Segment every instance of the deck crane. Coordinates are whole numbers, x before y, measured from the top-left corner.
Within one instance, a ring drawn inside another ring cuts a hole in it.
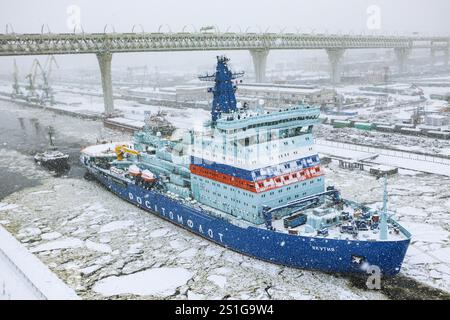
[[[140,154],[140,152],[131,148],[125,144],[119,144],[115,146],[115,152],[117,156],[117,160],[121,161],[122,160],[123,160],[125,154],[130,154],[135,156],[139,156]]]
[[[37,87],[36,82],[36,76],[39,70],[42,74],[43,73],[43,69],[41,65],[37,59],[34,59],[31,67],[30,72],[26,77],[29,81],[28,87],[27,85],[26,88],[28,91],[27,96],[27,100],[32,101],[36,101],[40,98],[36,91]]]
[[[54,103],[54,98],[53,91],[49,83],[49,80],[52,73],[52,65],[54,65],[58,68],[60,67],[59,66],[56,61],[56,60],[53,55],[48,58],[46,62],[42,73],[43,83],[43,88],[42,86],[43,94],[43,99],[42,97],[43,102],[47,102],[48,101],[52,106]]]
[[[14,61],[14,68],[13,77],[14,81],[13,86],[12,98],[15,98],[22,95],[22,92],[19,85],[19,74],[17,64],[15,58]]]

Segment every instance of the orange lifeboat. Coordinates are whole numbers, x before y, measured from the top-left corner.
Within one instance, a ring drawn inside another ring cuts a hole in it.
[[[156,180],[156,178],[152,172],[148,170],[143,170],[141,176],[142,180],[146,182],[155,182]]]
[[[138,166],[134,165],[130,165],[128,169],[129,174],[132,176],[136,177],[141,175],[141,170]]]

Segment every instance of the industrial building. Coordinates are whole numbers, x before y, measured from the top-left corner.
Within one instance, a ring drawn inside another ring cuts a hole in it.
[[[167,100],[180,102],[195,101],[207,101],[209,98],[207,91],[207,87],[203,86],[191,86],[186,85],[186,86],[165,87],[159,88],[153,88],[149,87],[125,89],[123,93],[129,96],[134,97],[150,99],[163,100]]]
[[[441,126],[445,126],[450,124],[450,120],[448,116],[436,114],[433,114],[425,116],[425,124],[429,126],[436,126],[440,127]]]
[[[241,84],[237,92],[238,97],[242,97],[263,99],[265,107],[269,108],[274,107],[279,107],[280,104],[295,104],[303,101],[312,104],[321,106],[334,103],[336,92],[332,89],[322,88],[314,86],[288,85],[282,84],[264,84],[257,83],[253,84]]]
[[[240,101],[253,104],[262,99],[266,108],[278,108],[280,104],[296,104],[303,102],[321,106],[334,103],[336,91],[332,89],[323,88],[312,86],[286,85],[274,84],[241,84],[237,91],[237,95]],[[188,102],[194,102],[209,101],[209,97],[206,86],[200,85],[183,85],[182,86],[155,88],[143,87],[145,88],[130,88],[122,89],[122,94],[131,97],[152,100],[163,100],[181,103]]]

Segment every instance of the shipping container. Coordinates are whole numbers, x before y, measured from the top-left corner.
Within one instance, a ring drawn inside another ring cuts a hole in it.
[[[355,128],[362,130],[372,130],[374,127],[375,126],[371,123],[357,122],[355,122],[354,125]]]
[[[301,225],[305,224],[307,220],[307,216],[306,215],[302,213],[297,213],[299,214],[295,214],[284,219],[283,223],[285,228],[294,228]]]

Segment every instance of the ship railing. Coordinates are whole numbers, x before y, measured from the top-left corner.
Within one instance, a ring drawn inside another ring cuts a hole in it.
[[[279,112],[275,112],[261,115],[257,117],[248,117],[232,120],[239,120],[239,122],[230,122],[225,119],[219,119],[217,124],[217,128],[222,129],[228,129],[232,127],[240,127],[258,123],[264,123],[264,121],[273,122],[288,119],[293,115],[297,114],[299,109],[293,110],[284,110]],[[310,122],[317,123],[318,119],[318,116],[320,112],[320,108],[312,108],[310,109],[301,109],[304,113],[304,119],[298,121],[303,121],[307,124]],[[312,116],[314,118],[306,118]],[[314,117],[317,116],[317,118]]]
[[[397,228],[409,239],[412,237],[412,234],[405,228],[399,223],[391,217],[386,220],[393,225],[393,226]]]
[[[327,191],[310,196],[297,200],[293,201],[277,207],[265,209],[267,213],[272,213],[272,212],[287,208],[296,207],[305,203],[309,201],[315,201],[319,199],[321,198],[319,197],[333,195],[338,191],[336,190],[330,190],[328,191]]]

